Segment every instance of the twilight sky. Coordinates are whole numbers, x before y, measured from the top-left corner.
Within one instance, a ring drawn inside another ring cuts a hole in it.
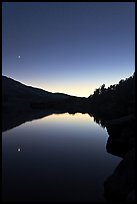
[[[107,86],[118,83],[121,79],[125,79],[133,74],[135,69],[135,3],[123,2],[108,3],[80,2],[76,3],[70,2],[51,3],[45,2],[33,2],[29,3],[25,2],[11,2],[2,3],[2,74],[12,78],[28,85],[39,87],[48,91],[66,93],[72,95],[88,97],[93,91],[104,83]]]

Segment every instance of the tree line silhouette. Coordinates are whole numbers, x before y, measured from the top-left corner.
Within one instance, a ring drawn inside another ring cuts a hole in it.
[[[124,80],[120,80],[118,84],[111,85],[107,88],[105,88],[105,84],[101,85],[99,88],[95,89],[94,93],[88,97],[90,104],[90,111],[95,114],[101,116],[111,118],[116,118],[131,114],[134,114],[135,110],[135,71],[134,73],[131,77],[127,78]]]

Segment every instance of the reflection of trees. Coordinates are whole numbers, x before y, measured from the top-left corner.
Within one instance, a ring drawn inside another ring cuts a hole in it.
[[[90,117],[93,117],[94,121],[95,122],[101,126],[103,128],[107,127],[106,126],[106,120],[102,118],[96,116],[90,113],[89,112]]]
[[[66,111],[44,110],[37,110],[21,111],[16,111],[11,109],[11,110],[7,112],[3,112],[2,117],[3,117],[2,126],[2,131],[5,131],[18,126],[25,122],[30,121],[44,117],[48,116],[54,113],[64,113],[68,112],[69,114],[74,115],[79,112],[75,111]],[[101,127],[105,128],[106,124],[106,122],[105,120],[100,118],[96,116],[91,114],[92,113],[88,113],[90,117],[93,117],[94,121],[95,122],[101,126]],[[80,112],[83,114],[85,113]]]

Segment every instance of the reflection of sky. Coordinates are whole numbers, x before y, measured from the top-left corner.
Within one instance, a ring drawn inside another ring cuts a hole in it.
[[[72,3],[45,3],[14,3],[6,2],[8,3],[3,3],[2,24],[3,28],[2,49],[3,54],[2,67],[2,71],[3,75],[6,75],[29,85],[40,87],[46,90],[54,92],[62,92],[79,96],[89,96],[94,90],[96,88],[104,83],[107,85],[118,83],[120,79],[128,77],[133,74],[135,67],[134,61],[135,25],[135,18],[134,3],[119,2],[99,3],[92,2]]]
[[[5,182],[4,189],[9,189],[9,192],[5,191],[11,197],[10,192],[15,199],[18,195],[23,197],[28,196],[30,200],[33,193],[33,197],[36,201],[38,199],[37,195],[40,195],[39,199],[44,199],[45,195],[47,199],[61,198],[63,196],[65,200],[90,201],[102,200],[103,187],[103,183],[106,177],[110,175],[120,160],[120,158],[111,155],[107,153],[105,147],[107,139],[107,132],[97,124],[93,122],[93,119],[87,114],[74,114],[76,115],[62,114],[57,115],[56,114],[30,122],[28,122],[3,133],[3,169]],[[22,187],[16,189],[19,184]],[[23,186],[25,186],[25,190],[22,191]]]

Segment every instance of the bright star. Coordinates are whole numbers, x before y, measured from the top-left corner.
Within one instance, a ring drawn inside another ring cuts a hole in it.
[[[20,58],[20,56],[17,57]]]

